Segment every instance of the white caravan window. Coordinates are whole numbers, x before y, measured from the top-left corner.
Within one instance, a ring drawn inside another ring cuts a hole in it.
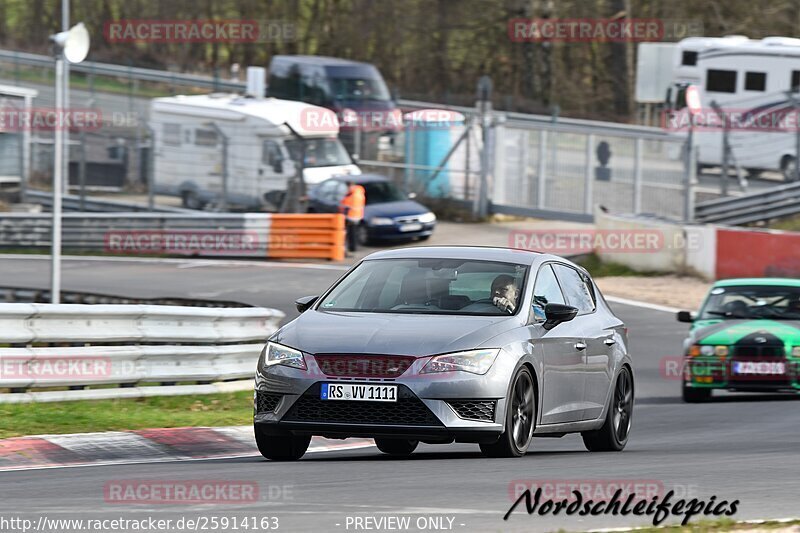
[[[163,144],[170,146],[181,146],[181,128],[180,124],[169,123],[165,123],[163,126]]]
[[[745,83],[745,90],[752,91],[759,91],[763,92],[766,88],[766,73],[762,72],[746,72]]]
[[[706,92],[736,93],[736,84],[737,72],[729,70],[722,70],[708,69],[706,76]]]
[[[215,130],[207,129],[195,129],[195,145],[200,146],[217,146],[217,133]]]
[[[791,90],[795,92],[799,92],[800,90],[800,71],[794,70],[796,71],[792,71],[791,78]]]

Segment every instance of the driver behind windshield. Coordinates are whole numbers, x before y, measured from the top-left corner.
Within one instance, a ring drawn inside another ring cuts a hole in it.
[[[501,310],[513,314],[516,307],[518,293],[516,285],[513,277],[509,275],[498,275],[492,283],[491,290],[492,303]]]

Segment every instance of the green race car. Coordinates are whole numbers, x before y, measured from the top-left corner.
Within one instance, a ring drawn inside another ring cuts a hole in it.
[[[684,310],[677,314],[678,321],[692,323],[689,337],[684,341],[683,400],[687,402],[698,402],[710,400],[714,389],[757,392],[790,390],[800,392],[800,279],[746,278],[719,281],[713,285],[697,315]]]

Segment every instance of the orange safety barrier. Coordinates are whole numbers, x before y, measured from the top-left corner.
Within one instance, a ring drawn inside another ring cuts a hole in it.
[[[266,255],[271,258],[320,258],[338,261],[344,260],[345,254],[345,218],[343,214],[271,214],[271,218]]]

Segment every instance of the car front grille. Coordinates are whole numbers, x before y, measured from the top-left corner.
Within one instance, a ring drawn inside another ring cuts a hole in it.
[[[780,346],[776,345],[734,345],[733,350],[733,357],[742,358],[781,358],[785,356],[784,346],[781,344]]]
[[[260,391],[256,391],[256,404],[257,412],[261,413],[274,412],[283,396],[282,394]]]
[[[395,378],[401,376],[414,362],[416,358],[412,356],[372,355],[326,354],[319,354],[314,356],[318,366],[325,375],[339,377],[388,378]]]
[[[313,422],[337,424],[354,424],[400,426],[441,426],[441,423],[419,398],[403,385],[398,385],[398,402],[346,401],[320,400],[320,385],[316,384],[296,401],[282,420],[286,421]]]
[[[459,417],[463,419],[490,422],[494,421],[496,400],[449,400],[447,403],[451,406]]]
[[[417,216],[409,216],[407,217],[398,217],[394,219],[395,223],[398,224],[405,224],[420,223],[419,217]]]

